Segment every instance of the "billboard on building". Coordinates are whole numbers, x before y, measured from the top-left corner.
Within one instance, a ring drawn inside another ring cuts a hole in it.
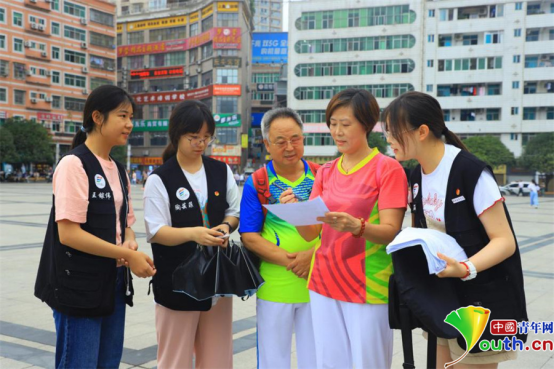
[[[288,32],[256,32],[252,34],[252,59],[253,63],[270,64],[286,64],[288,55]]]

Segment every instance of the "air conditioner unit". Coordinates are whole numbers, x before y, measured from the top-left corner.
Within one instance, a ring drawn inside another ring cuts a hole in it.
[[[26,70],[26,72],[25,72],[27,76],[32,76],[32,74],[31,70]]]
[[[85,42],[81,42],[81,48],[83,49],[87,49],[87,43]]]
[[[53,73],[49,70],[46,70],[45,75],[47,76],[51,76],[52,74]]]
[[[37,99],[35,98],[31,98],[30,101],[31,103],[36,104],[37,103]]]
[[[459,34],[454,36],[455,40],[461,40],[463,39],[463,35]]]
[[[87,25],[87,23],[88,23],[86,18],[82,18],[81,17],[80,22],[82,25]]]
[[[31,29],[35,29],[35,31],[38,27],[39,26],[35,23],[31,23]]]
[[[47,57],[48,55],[46,51],[42,51],[41,53],[41,57]]]
[[[83,89],[82,92],[83,95],[87,95],[88,94],[88,90],[87,89]]]
[[[31,44],[29,41],[25,41],[24,44],[25,47],[28,48],[32,45]]]
[[[82,67],[82,73],[88,73],[88,67],[84,66],[86,67]]]
[[[52,101],[52,98],[50,97],[45,97],[45,101],[49,103],[53,102]]]
[[[40,31],[44,31],[45,30],[45,26],[43,25],[38,25],[38,30]]]
[[[196,72],[199,73],[203,72],[202,71],[202,69],[200,68],[196,68]]]
[[[110,67],[107,67],[106,70],[109,71],[114,71],[114,68]]]

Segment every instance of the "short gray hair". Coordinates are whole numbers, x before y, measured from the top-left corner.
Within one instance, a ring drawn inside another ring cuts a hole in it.
[[[291,118],[297,123],[301,130],[303,130],[303,124],[302,120],[300,116],[297,112],[290,108],[286,107],[281,107],[270,110],[265,113],[262,119],[261,125],[262,135],[264,139],[268,139],[269,131],[271,124],[275,119],[282,118]]]

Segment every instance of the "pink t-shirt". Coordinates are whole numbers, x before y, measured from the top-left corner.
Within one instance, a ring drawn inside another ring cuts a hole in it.
[[[375,244],[362,238],[356,238],[349,232],[339,232],[324,224],[322,228],[321,244],[316,250],[308,288],[322,295],[338,300],[355,303],[388,304],[388,280],[392,270],[392,262],[390,256],[386,254],[386,245]],[[379,210],[407,207],[407,180],[404,170],[397,161],[381,154],[375,148],[373,152],[347,173],[342,170],[341,163],[342,157],[324,165],[317,173],[310,198],[321,197],[331,212],[344,212],[358,218],[363,217],[369,224],[380,224]]]
[[[67,155],[61,160],[57,166],[53,176],[53,190],[55,197],[55,206],[56,210],[55,219],[56,222],[66,219],[79,224],[86,223],[87,215],[89,191],[88,178],[81,161],[76,155]],[[95,155],[101,165],[107,180],[113,192],[116,214],[116,244],[121,245],[121,228],[119,220],[119,215],[121,207],[123,203],[123,194],[119,178],[118,170],[114,161],[107,161]],[[130,227],[134,224],[136,220],[131,202],[130,191],[130,185],[128,185],[129,197],[129,213],[127,219],[127,226]],[[127,175],[127,184],[131,183]]]

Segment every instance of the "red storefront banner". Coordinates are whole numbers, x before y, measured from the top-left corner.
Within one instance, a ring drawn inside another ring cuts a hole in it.
[[[140,105],[143,104],[152,104],[175,103],[180,102],[185,100],[198,99],[203,99],[209,97],[213,95],[213,86],[208,86],[201,88],[197,89],[188,91],[176,92],[163,92],[145,93],[133,95],[135,102]]]
[[[64,117],[62,114],[42,113],[38,112],[40,113],[37,113],[37,120],[40,121],[56,121],[60,122],[63,121]]]
[[[117,54],[120,57],[149,54],[153,54],[188,50],[206,44],[213,40],[213,49],[241,49],[241,28],[235,27],[231,28],[223,27],[216,27],[199,35],[184,39],[173,40],[142,44],[119,46]]]
[[[162,165],[163,161],[161,157],[130,157],[131,164],[144,165]]]
[[[240,96],[241,94],[241,85],[214,85],[213,88],[213,95],[216,96]]]
[[[226,163],[230,165],[239,165],[241,161],[241,157],[239,156],[215,156],[211,155],[210,157],[216,160]]]
[[[133,80],[142,79],[159,78],[181,76],[184,74],[184,67],[172,67],[152,69],[130,70],[130,78]]]

